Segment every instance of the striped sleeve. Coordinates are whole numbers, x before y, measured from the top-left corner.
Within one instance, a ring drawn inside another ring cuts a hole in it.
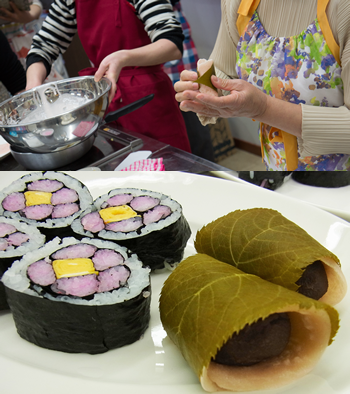
[[[34,36],[32,46],[27,57],[27,67],[38,60],[43,59],[48,72],[54,60],[56,60],[59,54],[65,52],[70,44],[77,30],[77,25],[75,7],[75,0],[55,0],[52,4],[49,13],[44,22],[40,31]],[[137,17],[144,23],[146,31],[152,42],[164,38],[174,42],[182,53],[183,49],[182,43],[184,38],[180,22],[176,18],[171,3],[167,0],[128,0],[135,8]]]
[[[77,26],[74,0],[55,0],[52,4],[49,13],[44,22],[41,29],[33,38],[33,42],[27,58],[27,67],[29,64],[28,60],[40,57],[44,58],[46,62],[50,65],[55,61],[60,53],[64,53],[70,44],[77,30]]]
[[[134,5],[138,18],[142,21],[145,26],[145,30],[149,36],[152,42],[165,38],[175,43],[181,52],[183,52],[183,44],[184,36],[180,22],[176,18],[172,4],[167,0],[128,0]]]

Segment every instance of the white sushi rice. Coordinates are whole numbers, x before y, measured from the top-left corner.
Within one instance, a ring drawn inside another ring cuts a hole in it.
[[[112,197],[118,194],[131,194],[135,197],[142,196],[148,196],[159,199],[161,205],[168,206],[172,212],[169,216],[155,223],[149,224],[141,228],[140,232],[134,231],[128,233],[103,230],[98,233],[98,236],[104,239],[117,240],[121,240],[130,239],[142,236],[152,232],[161,230],[164,228],[169,226],[179,220],[182,214],[182,208],[180,204],[168,196],[161,193],[142,189],[130,188],[122,188],[120,189],[115,189],[106,194],[99,197],[94,201],[95,208],[91,207],[91,206],[81,213],[81,216],[73,221],[71,225],[74,232],[85,236],[94,237],[93,233],[84,229],[81,223],[81,218],[86,214],[97,210],[97,211],[101,210],[102,204]]]
[[[89,206],[94,202],[88,188],[75,178],[61,172],[48,171],[46,172],[33,172],[32,174],[26,175],[15,181],[5,188],[0,193],[0,215],[3,215],[7,217],[20,219],[30,224],[37,225],[40,223],[40,227],[51,228],[59,228],[69,226],[76,217]],[[79,203],[80,207],[79,211],[66,218],[51,219],[47,219],[44,221],[37,222],[36,220],[26,218],[21,216],[19,212],[15,212],[5,211],[2,205],[2,201],[10,194],[17,192],[23,192],[27,189],[27,184],[39,180],[46,180],[44,179],[61,181],[65,187],[75,190],[79,197]]]
[[[29,236],[29,240],[17,247],[12,246],[8,247],[6,251],[0,251],[0,259],[3,258],[21,257],[25,254],[30,251],[36,250],[45,244],[45,235],[41,234],[37,228],[19,220],[5,217],[0,217],[0,223],[6,223],[14,226],[18,231],[23,233]]]
[[[10,289],[30,295],[49,299],[56,302],[60,301],[75,304],[95,306],[98,305],[109,305],[123,302],[139,295],[144,289],[150,285],[150,269],[143,267],[138,257],[134,254],[128,258],[127,249],[112,242],[100,240],[85,238],[80,241],[72,237],[68,237],[61,240],[58,236],[41,248],[33,252],[29,252],[20,260],[15,261],[10,269],[6,271],[2,278],[3,284]],[[112,249],[120,253],[125,259],[125,265],[130,269],[131,273],[126,286],[109,292],[101,293],[96,293],[91,300],[86,300],[78,297],[61,295],[54,297],[46,292],[45,297],[37,293],[42,291],[41,287],[37,285],[35,287],[36,291],[30,288],[30,281],[27,275],[27,269],[29,265],[50,255],[59,249],[79,243],[85,243],[96,246],[97,248]],[[150,295],[149,291],[144,291],[142,296],[147,297]]]

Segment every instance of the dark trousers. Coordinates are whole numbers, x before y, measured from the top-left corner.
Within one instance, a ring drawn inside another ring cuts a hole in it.
[[[214,150],[210,135],[210,130],[209,126],[203,126],[199,120],[197,115],[193,112],[185,112],[181,111],[185,122],[190,143],[192,153],[200,157],[210,161],[214,162]]]

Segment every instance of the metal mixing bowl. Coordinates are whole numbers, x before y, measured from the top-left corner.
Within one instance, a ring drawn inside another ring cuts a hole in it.
[[[108,106],[108,93],[111,87],[111,83],[106,77],[95,83],[93,76],[84,76],[48,83],[19,94],[0,104],[0,135],[18,152],[58,152],[65,148],[80,143],[94,134],[103,121],[104,114]],[[39,121],[28,121],[36,110],[40,111],[44,108],[47,114],[61,94],[69,94],[73,100],[77,98],[84,98],[85,102],[74,110],[68,104],[66,110],[58,115]]]
[[[11,147],[11,153],[16,161],[28,170],[54,170],[72,163],[80,158],[88,152],[94,143],[95,135],[93,134],[81,142],[69,147],[69,146],[59,151],[46,153],[26,152],[16,151],[16,148]]]

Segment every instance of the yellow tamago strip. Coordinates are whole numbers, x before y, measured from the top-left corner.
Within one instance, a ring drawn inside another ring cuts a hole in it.
[[[26,202],[26,206],[41,205],[41,204],[50,205],[51,201],[52,193],[47,192],[29,191],[24,193]]]
[[[122,206],[112,207],[106,208],[99,211],[99,213],[105,224],[113,222],[115,222],[127,219],[134,217],[139,216],[132,208],[126,205],[120,205]]]
[[[80,276],[84,275],[93,274],[98,274],[95,268],[91,259],[85,258],[72,258],[74,259],[69,259],[55,260],[52,265],[57,278],[58,279],[68,277]]]

